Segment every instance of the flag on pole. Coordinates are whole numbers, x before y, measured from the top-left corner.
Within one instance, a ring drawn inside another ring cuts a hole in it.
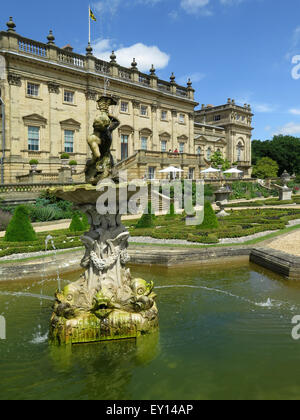
[[[97,20],[92,10],[90,8],[90,17],[93,21],[97,21]]]

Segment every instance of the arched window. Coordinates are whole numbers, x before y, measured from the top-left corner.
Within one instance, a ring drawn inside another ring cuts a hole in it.
[[[199,146],[197,149],[197,154],[198,156],[201,155],[202,151],[202,148]]]
[[[211,161],[209,160],[211,160],[212,152],[211,148],[209,147],[207,150],[207,160]]]

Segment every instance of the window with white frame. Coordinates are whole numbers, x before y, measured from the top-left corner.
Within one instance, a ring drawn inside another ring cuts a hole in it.
[[[122,134],[121,137],[121,160],[127,159],[128,157],[128,150],[129,136],[127,135]]]
[[[180,142],[179,145],[179,151],[180,153],[184,153],[184,149],[185,143]]]
[[[28,126],[28,150],[31,151],[39,151],[40,146],[40,127],[32,126]]]
[[[167,142],[168,141],[165,140],[161,141],[161,150],[162,152],[166,152],[167,148]]]
[[[151,181],[151,179],[155,179],[155,169],[157,168],[153,167],[149,167],[148,170],[148,177]]]
[[[143,116],[148,116],[148,107],[144,105],[141,105],[140,110],[140,115]]]
[[[161,112],[161,120],[166,121],[167,119],[167,111],[163,110]]]
[[[74,102],[74,92],[66,90],[64,90],[64,102],[73,104]]]
[[[207,160],[209,160],[210,162],[212,154],[212,150],[213,149],[209,148],[207,150]]]
[[[148,138],[144,136],[142,136],[141,139],[141,149],[143,150],[147,150],[147,148]]]
[[[28,82],[27,87],[27,95],[35,97],[38,97],[39,95],[39,91],[40,85]]]
[[[185,122],[185,115],[183,114],[179,114],[179,123],[184,124]]]
[[[72,130],[64,130],[64,151],[67,153],[74,153],[74,131]]]
[[[126,113],[128,113],[129,109],[129,105],[128,102],[122,101],[121,102],[121,112]]]
[[[194,179],[195,168],[189,168],[189,179],[192,180]]]

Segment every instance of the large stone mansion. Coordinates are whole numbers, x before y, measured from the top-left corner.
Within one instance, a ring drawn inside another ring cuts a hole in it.
[[[202,105],[201,110],[194,110],[199,104],[195,101],[193,85],[189,80],[186,87],[178,85],[172,73],[169,81],[159,80],[152,66],[148,75],[140,72],[134,58],[130,69],[117,64],[117,58],[113,52],[108,63],[96,58],[89,44],[84,55],[76,54],[70,45],[59,49],[50,30],[46,44],[22,37],[16,31],[14,22],[11,18],[5,31],[0,32],[0,95],[4,104],[1,115],[1,165],[2,183],[19,183],[30,170],[29,160],[38,159],[38,168],[42,179],[54,181],[61,166],[60,154],[67,152],[72,160],[78,161],[77,173],[82,172],[89,152],[86,140],[92,129],[93,121],[97,113],[96,100],[104,91],[118,99],[118,103],[111,112],[122,122],[114,133],[112,153],[120,169],[128,169],[130,178],[161,178],[160,170],[172,165],[184,170],[183,177],[200,178],[200,171],[209,166],[212,154],[219,149],[231,163],[236,163],[244,172],[246,176],[251,174],[251,124],[253,115],[249,105],[239,106],[231,98],[222,106]]]

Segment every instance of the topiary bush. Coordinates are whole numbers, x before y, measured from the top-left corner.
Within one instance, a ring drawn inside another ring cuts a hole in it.
[[[170,210],[168,214],[165,216],[167,220],[168,219],[174,219],[176,217],[175,208],[174,202],[171,202],[170,206]]]
[[[72,232],[81,232],[85,230],[85,228],[79,214],[77,213],[75,213],[72,218],[72,220],[69,229]]]
[[[28,209],[23,205],[19,205],[16,209],[12,218],[7,228],[6,233],[4,239],[7,242],[31,242],[36,240],[37,238],[36,234],[32,226],[30,221]]]
[[[143,228],[147,228],[154,227],[155,214],[152,214],[152,209],[151,202],[149,202],[148,205],[148,212],[145,211],[143,215],[136,225],[135,227],[138,229]]]
[[[197,226],[197,228],[206,229],[216,229],[220,226],[219,225],[218,219],[214,211],[210,202],[208,201],[206,201],[204,207],[204,218],[203,223],[199,226]]]

